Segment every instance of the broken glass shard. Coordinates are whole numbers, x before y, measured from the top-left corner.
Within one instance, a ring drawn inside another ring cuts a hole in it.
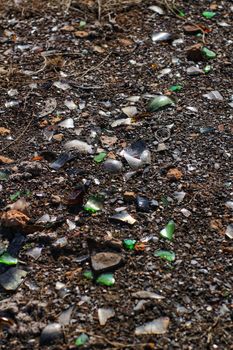
[[[85,345],[89,340],[89,338],[87,334],[83,333],[80,335],[79,335],[75,341],[75,344],[77,347]]]
[[[212,66],[208,65],[207,64],[204,68],[204,72],[207,74],[212,70]]]
[[[227,201],[225,204],[226,207],[232,210],[233,210],[233,201]]]
[[[12,267],[14,268],[11,268],[4,273],[0,275],[0,284],[4,289],[8,291],[12,291],[16,290],[23,281],[27,274],[27,272],[23,270],[16,267]]]
[[[94,278],[92,271],[88,270],[86,271],[84,271],[83,276],[88,279],[91,280]]]
[[[10,200],[12,201],[16,201],[21,195],[21,191],[18,191],[14,193],[15,194],[10,195]]]
[[[85,210],[91,213],[95,213],[103,209],[103,203],[104,199],[103,196],[94,195],[90,197],[84,207],[84,211]]]
[[[110,217],[110,220],[117,222],[128,223],[126,224],[132,225],[137,221],[130,215],[125,211],[122,211]]]
[[[114,309],[110,308],[99,308],[98,311],[98,316],[100,325],[103,326],[107,323],[107,320],[115,316],[115,312]]]
[[[196,76],[204,73],[203,72],[200,68],[194,66],[190,66],[192,67],[187,68],[187,74],[191,76]]]
[[[161,250],[156,251],[154,254],[156,257],[159,257],[166,260],[170,262],[173,262],[175,259],[175,253],[171,251]]]
[[[68,150],[76,150],[80,152],[80,153],[89,154],[93,154],[94,152],[94,147],[83,141],[77,140],[72,140],[65,143],[64,148]]]
[[[162,69],[159,73],[158,76],[159,79],[168,74],[171,73],[172,69],[171,71],[171,68],[166,68]]]
[[[74,128],[74,120],[72,118],[68,118],[64,120],[57,125],[61,127],[64,128]]]
[[[173,196],[178,202],[179,205],[183,200],[186,194],[186,193],[182,191],[180,192],[174,192]]]
[[[155,42],[161,42],[163,41],[170,42],[172,41],[174,37],[171,33],[165,32],[156,32],[152,34],[152,41]]]
[[[170,320],[168,317],[161,317],[159,318],[154,320],[136,328],[135,333],[135,335],[157,334],[162,334],[166,333]]]
[[[202,11],[202,16],[208,19],[212,19],[216,14],[215,12],[209,11],[204,11],[203,13]]]
[[[18,263],[18,259],[13,257],[7,252],[3,253],[0,257],[0,263],[2,264],[11,266],[12,265],[16,265]]]
[[[111,273],[107,273],[105,274],[101,274],[96,280],[97,283],[101,285],[107,286],[111,286],[115,284],[115,279],[113,274]]]
[[[72,314],[74,309],[74,305],[71,306],[60,314],[58,318],[58,321],[60,325],[64,326],[69,325]]]
[[[130,118],[124,118],[126,119],[121,119],[115,120],[115,121],[111,123],[111,127],[116,127],[124,125],[131,125],[132,123],[132,119]]]
[[[136,206],[138,211],[144,212],[148,212],[150,208],[150,203],[148,199],[148,198],[140,196],[137,196],[136,199]]]
[[[134,106],[129,106],[122,108],[122,112],[130,118],[135,117],[133,116],[137,115],[138,112],[136,107]]]
[[[140,140],[133,143],[128,147],[121,151],[120,155],[124,157],[132,169],[137,169],[147,164],[151,164],[151,155],[150,151],[146,148],[146,145],[144,141]]]
[[[58,323],[49,323],[42,331],[40,337],[40,345],[49,345],[55,342],[60,338],[62,338],[62,329],[60,324]]]
[[[161,15],[165,14],[164,10],[160,7],[156,5],[151,5],[153,6],[149,6],[149,9],[160,15]]]
[[[66,83],[59,81],[55,81],[53,85],[59,89],[63,90],[64,91],[68,90],[69,88],[70,90],[70,85]]]
[[[124,239],[123,241],[123,245],[125,249],[130,250],[134,250],[135,245],[137,241],[133,239]]]
[[[182,214],[186,217],[188,217],[192,214],[188,209],[184,208],[183,208],[180,210]]]
[[[169,97],[164,95],[159,95],[155,97],[148,103],[147,110],[150,112],[154,112],[160,109],[170,105],[174,105],[174,101]]]
[[[118,173],[122,171],[123,166],[122,162],[117,160],[111,159],[107,159],[103,164],[104,170],[110,173]]]
[[[212,59],[216,58],[217,55],[216,54],[214,51],[212,51],[205,47],[204,46],[201,50],[201,51],[203,55],[206,59]]]
[[[50,165],[51,168],[57,171],[58,170],[64,166],[67,162],[74,158],[73,156],[72,156],[68,153],[62,153],[56,160],[56,161],[51,164]]]
[[[57,106],[57,102],[55,98],[49,98],[45,101],[45,105],[43,109],[39,114],[39,118],[40,118],[44,117],[50,114],[55,110]]]
[[[64,103],[67,108],[71,110],[75,110],[79,107],[71,100],[65,100]]]
[[[37,260],[40,256],[43,248],[41,247],[35,247],[31,249],[26,252],[26,255],[33,258],[33,259]]]
[[[100,152],[99,154],[94,157],[94,161],[97,163],[99,163],[103,161],[106,157],[107,153],[105,152]]]
[[[211,91],[210,93],[202,95],[205,97],[209,99],[210,100],[214,100],[223,101],[223,96],[218,92],[220,91]]]
[[[232,239],[233,239],[233,224],[229,224],[227,227],[225,234],[227,236]]]
[[[174,85],[170,87],[169,86],[169,90],[173,92],[178,92],[182,90],[182,85]]]
[[[175,229],[175,224],[173,220],[170,220],[166,226],[165,228],[160,231],[160,235],[164,238],[170,240],[172,240]]]

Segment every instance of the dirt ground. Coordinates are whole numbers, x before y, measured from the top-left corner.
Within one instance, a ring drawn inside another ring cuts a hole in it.
[[[0,239],[0,259],[5,250],[18,260],[16,266],[0,263],[0,349],[76,349],[75,340],[83,333],[89,337],[82,349],[210,349],[233,350],[233,279],[232,275],[233,201],[233,166],[232,157],[233,143],[232,28],[233,6],[231,1],[166,1],[110,2],[64,1],[59,5],[54,1],[30,1],[1,2],[0,9],[0,197],[1,214]],[[91,258],[98,252],[114,253],[121,257],[121,265],[105,270],[114,274],[115,283],[110,286],[98,284],[99,272],[95,272]],[[152,158],[135,168],[131,165],[121,151],[141,139]],[[2,282],[6,272],[18,274],[20,270],[25,271],[22,280],[13,288],[5,288]],[[167,323],[165,329],[150,330],[149,334],[139,335],[136,328],[154,320]],[[160,94],[172,99],[173,103],[157,110],[148,108],[149,101]],[[124,210],[137,221],[131,225],[110,218]],[[174,235],[171,240],[163,238],[160,233],[170,220],[175,222]],[[91,195],[96,197],[101,210],[85,210],[84,206]],[[112,315],[102,326],[98,317],[101,308],[111,310]],[[172,262],[154,255],[159,250],[165,250],[176,254]],[[109,172],[105,160],[117,160],[120,168],[115,172]],[[57,168],[50,165],[63,153],[67,160]],[[138,242],[131,251],[125,248],[124,239],[132,239]],[[49,323],[54,327],[49,337],[41,333]],[[94,279],[85,278],[84,271],[93,269]],[[167,32],[162,41],[156,41],[156,32]],[[78,140],[86,143],[68,147],[67,141]],[[205,18],[203,11],[215,12],[213,18]],[[139,196],[144,198],[145,206],[139,207]],[[204,53],[203,47],[211,51],[209,60]],[[105,161],[93,159],[102,152]],[[150,292],[147,297],[142,291]]]

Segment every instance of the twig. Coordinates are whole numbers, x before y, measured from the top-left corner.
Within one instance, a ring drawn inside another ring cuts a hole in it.
[[[98,20],[100,23],[101,19],[101,14],[102,10],[101,6],[102,4],[102,0],[97,0],[98,4]]]
[[[91,67],[84,72],[80,77],[82,79],[85,75],[91,71],[93,71],[97,69],[109,58],[112,53],[111,51],[100,63],[93,67]]]
[[[34,114],[33,117],[32,117],[27,125],[20,135],[13,141],[5,147],[1,149],[0,148],[0,152],[2,152],[9,148],[10,147],[14,144],[18,142],[21,137],[23,136],[30,126],[32,122],[34,119]]]

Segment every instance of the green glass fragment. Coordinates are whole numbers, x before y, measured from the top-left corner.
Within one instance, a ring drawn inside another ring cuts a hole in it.
[[[159,96],[154,97],[149,103],[147,107],[147,108],[149,112],[154,112],[162,108],[167,106],[175,104],[174,103],[174,101],[170,98],[167,96],[163,95],[159,95]]]
[[[100,153],[94,157],[94,161],[98,163],[102,162],[105,158],[107,154],[106,152],[102,152]]]
[[[15,265],[18,263],[18,259],[11,256],[9,253],[6,252],[4,253],[0,256],[0,263],[10,266]]]
[[[130,250],[134,250],[135,245],[137,241],[133,239],[124,239],[123,241],[123,245],[125,249]]]
[[[212,66],[208,65],[204,67],[204,72],[207,74],[208,73],[212,70]]]
[[[79,29],[84,29],[86,25],[86,21],[82,20],[81,20],[79,24]]]
[[[178,10],[178,14],[180,17],[184,17],[185,15],[185,14],[182,10]]]
[[[103,209],[103,197],[101,196],[91,196],[88,200],[84,207],[84,211],[85,210],[91,213],[95,213]]]
[[[209,11],[204,11],[202,14],[202,16],[208,19],[212,19],[216,14],[215,12]]]
[[[173,262],[175,259],[175,253],[171,251],[161,250],[156,251],[154,254],[156,257],[159,257],[166,260],[170,262]]]
[[[4,181],[8,179],[9,175],[6,173],[2,171],[0,171],[0,181]]]
[[[217,55],[216,54],[214,51],[212,51],[205,47],[203,47],[201,51],[205,58],[209,59],[213,59],[216,58]]]
[[[18,191],[12,195],[10,195],[10,200],[12,201],[16,201],[21,195],[21,191]]]
[[[175,229],[175,224],[173,220],[170,220],[166,226],[165,228],[160,231],[160,235],[164,238],[170,240],[172,240]]]
[[[83,276],[88,279],[92,280],[93,279],[93,275],[92,271],[88,270],[86,270],[85,272],[84,270]]]
[[[173,92],[178,92],[182,90],[182,86],[180,85],[174,85],[170,87],[169,86],[169,90]]]
[[[115,279],[112,273],[108,273],[104,274],[101,274],[96,280],[97,283],[101,285],[107,286],[111,286],[115,284]]]
[[[77,346],[81,346],[88,342],[89,338],[87,334],[83,333],[75,340],[75,345]]]

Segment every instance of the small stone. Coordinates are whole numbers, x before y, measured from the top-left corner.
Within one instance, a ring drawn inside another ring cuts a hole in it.
[[[128,202],[134,202],[135,200],[136,195],[135,192],[126,191],[123,195],[125,201]]]
[[[172,181],[177,181],[181,179],[183,175],[181,171],[176,168],[171,168],[167,173],[167,178]]]
[[[1,221],[3,226],[8,227],[21,227],[26,225],[29,220],[30,220],[28,216],[17,210],[10,210],[2,214]]]
[[[96,254],[91,257],[91,264],[94,271],[99,272],[103,272],[109,270],[114,270],[118,267],[119,267],[122,262],[122,258],[120,254],[115,253],[111,252],[101,252]]]
[[[187,74],[191,76],[195,76],[200,75],[205,73],[199,68],[194,66],[190,66],[192,67],[187,68]]]
[[[58,323],[52,323],[48,325],[42,330],[42,332],[40,338],[40,345],[47,345],[51,344],[55,342],[60,338],[62,337],[62,329],[60,324]]]
[[[61,134],[57,134],[53,136],[53,139],[59,142],[61,142],[63,140],[64,136],[64,135],[60,133]]]

